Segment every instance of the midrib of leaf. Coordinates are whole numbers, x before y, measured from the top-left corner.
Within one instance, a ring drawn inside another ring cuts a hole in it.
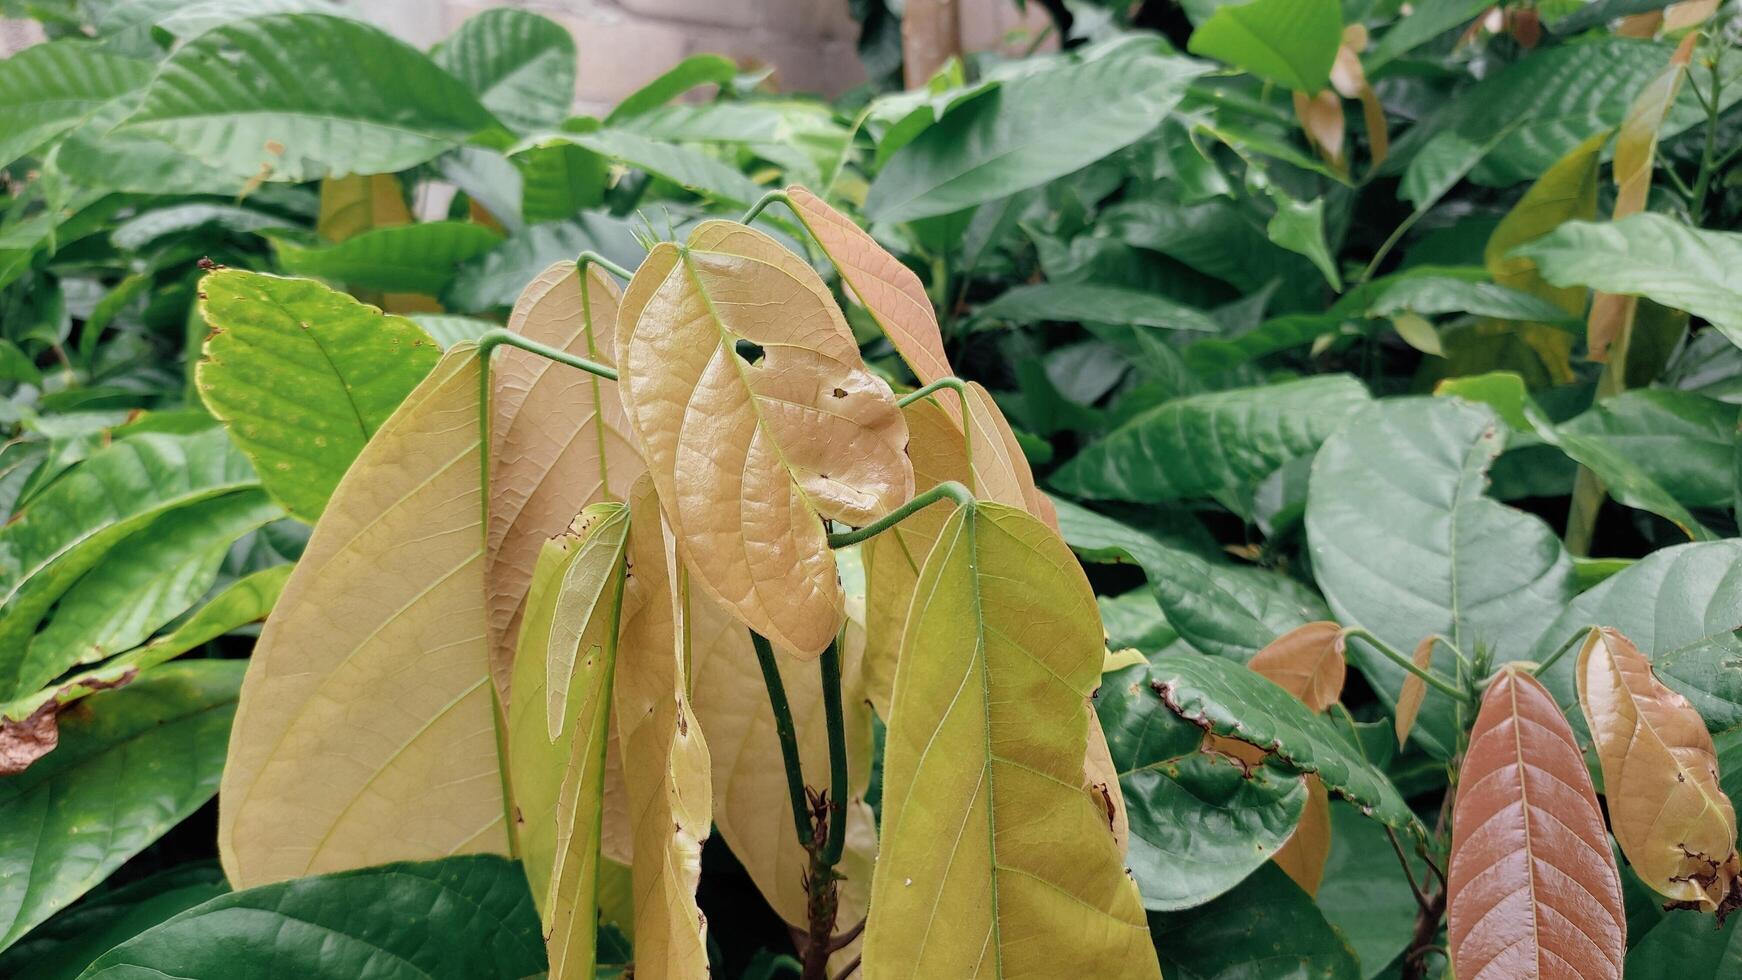
[[[593,427],[595,431],[597,457],[602,492],[606,500],[617,500],[610,487],[602,396],[603,379],[588,373],[585,380],[589,385],[593,402]],[[589,358],[603,364],[596,342],[589,284],[590,270],[585,270],[578,276],[582,303],[582,325]]]
[[[1518,704],[1518,684],[1514,681],[1507,692],[1510,700],[1510,721],[1513,729],[1514,743],[1513,765],[1517,767],[1519,778],[1519,790],[1524,826],[1524,836],[1530,916],[1534,957],[1540,975],[1543,949],[1540,940],[1539,923],[1541,906],[1536,899],[1536,863],[1531,803],[1529,799],[1528,776],[1521,736],[1523,723]]]
[[[989,881],[991,914],[991,940],[994,950],[994,964],[997,976],[1003,977],[1001,922],[998,878],[1000,867],[997,855],[996,781],[993,770],[995,754],[991,739],[992,707],[990,692],[990,672],[987,660],[986,625],[983,612],[977,544],[978,509],[972,504],[968,504],[962,522],[967,544],[968,571],[974,583],[972,594],[972,614],[977,625],[975,659],[981,687],[983,715],[983,741],[987,790],[988,856],[990,863]]]

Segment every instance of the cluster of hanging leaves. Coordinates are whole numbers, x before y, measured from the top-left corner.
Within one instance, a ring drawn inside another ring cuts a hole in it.
[[[601,117],[571,115],[578,45],[562,25],[517,8],[483,12],[426,53],[382,32],[341,1],[0,3],[0,13],[36,18],[50,38],[0,66],[0,976],[416,975],[435,977],[1293,977],[1722,977],[1742,967],[1736,792],[1742,791],[1741,247],[1742,59],[1735,2],[1273,0],[1028,5],[1052,27],[1023,58],[971,53],[910,91],[884,91],[899,4],[853,3],[871,83],[831,106],[713,54],[684,59]]]

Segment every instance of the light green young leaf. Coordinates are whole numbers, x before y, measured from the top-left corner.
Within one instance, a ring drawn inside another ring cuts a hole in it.
[[[235,442],[254,460],[267,490],[298,518],[312,523],[321,513],[335,486],[369,439],[438,360],[439,348],[415,323],[362,304],[319,283],[227,269],[203,277],[200,312],[213,331],[197,369],[196,383],[205,404],[225,425]]]
[[[1292,459],[1309,455],[1352,413],[1371,401],[1363,385],[1348,375],[1327,375],[1267,386],[1201,394],[1166,402],[1131,419],[1087,447],[1053,476],[1051,484],[1080,497],[1155,503],[1210,496],[1254,483]]]
[[[492,7],[472,16],[430,53],[434,63],[465,84],[498,119],[519,133],[558,125],[570,108],[577,70],[575,43],[568,30],[551,20],[526,10]]]
[[[439,221],[374,228],[335,244],[306,247],[285,239],[276,240],[279,263],[287,273],[343,283],[354,290],[365,289],[438,295],[448,287],[460,264],[489,252],[503,241],[501,235],[484,225],[462,221]]]
[[[1306,202],[1284,197],[1277,200],[1277,209],[1266,225],[1266,232],[1272,242],[1282,247],[1307,257],[1322,274],[1334,290],[1342,290],[1342,280],[1325,240],[1324,217],[1324,201],[1322,197]]]
[[[174,52],[157,71],[139,108],[118,132],[152,137],[233,177],[297,182],[350,173],[390,173],[425,162],[495,124],[493,117],[467,88],[411,46],[364,22],[324,15],[292,13],[228,23],[199,36]]]
[[[1189,39],[1188,48],[1193,54],[1216,58],[1265,79],[1309,95],[1326,88],[1342,35],[1341,0],[1254,0],[1246,3],[1219,5],[1209,19],[1197,27]]]
[[[664,105],[685,92],[705,84],[723,85],[737,75],[737,65],[729,59],[717,54],[700,54],[690,56],[621,101],[604,120],[609,125],[641,114]]]
[[[59,746],[21,773],[0,779],[0,950],[95,885],[206,802],[216,790],[244,663],[212,660],[168,665],[125,689],[92,697],[87,708],[61,725]]]

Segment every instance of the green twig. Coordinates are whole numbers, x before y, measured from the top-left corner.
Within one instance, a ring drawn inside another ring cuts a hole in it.
[[[828,824],[826,841],[820,859],[821,866],[832,871],[843,853],[846,825],[846,798],[848,791],[848,766],[842,695],[842,665],[838,642],[831,642],[820,657],[823,701],[826,721],[831,776],[829,797],[827,801]]]
[[[1383,655],[1410,673],[1418,677],[1433,687],[1458,701],[1467,703],[1472,700],[1467,693],[1430,670],[1417,667],[1412,660],[1390,646],[1366,629],[1356,627],[1344,629],[1343,634],[1345,638],[1358,638],[1364,640]]]
[[[751,206],[739,220],[740,224],[750,224],[770,205],[777,202],[787,203],[790,208],[790,201],[784,190],[776,189],[765,193]]]
[[[898,406],[905,408],[915,402],[946,388],[955,390],[959,394],[965,394],[966,384],[962,379],[953,376],[938,379],[914,391],[900,397],[897,402]]]
[[[776,733],[781,749],[796,832],[801,845],[807,845],[813,836],[793,718],[772,646],[766,638],[753,630],[751,637],[774,716]]]
[[[530,352],[554,361],[612,381],[618,380],[618,372],[610,367],[531,340],[519,334],[497,327],[485,333],[477,340],[479,355],[487,360],[496,347],[506,345]],[[485,375],[487,385],[488,371]]]
[[[1532,677],[1540,677],[1572,648],[1586,638],[1597,626],[1588,626],[1580,629],[1559,646],[1550,656],[1536,666],[1532,671]]]
[[[602,268],[621,279],[628,280],[633,278],[633,273],[592,250],[585,250],[578,254],[576,261],[577,267],[583,275],[588,265],[596,265]]]
[[[939,484],[917,495],[885,516],[861,528],[845,532],[828,534],[828,543],[831,548],[837,549],[861,542],[879,534],[940,499],[949,498],[961,506],[972,504],[975,498],[962,484],[951,481]]]

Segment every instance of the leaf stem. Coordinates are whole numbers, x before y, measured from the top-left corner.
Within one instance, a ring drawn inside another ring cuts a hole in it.
[[[738,221],[742,224],[750,224],[770,205],[777,202],[790,203],[786,191],[779,189],[766,192],[755,202],[751,206]]]
[[[1541,677],[1574,646],[1586,638],[1597,626],[1588,626],[1580,629],[1565,641],[1547,658],[1536,666],[1532,671],[1532,677]]]
[[[1689,83],[1707,110],[1707,123],[1699,170],[1693,188],[1690,203],[1691,216],[1696,224],[1702,223],[1705,216],[1706,201],[1712,177],[1717,171],[1717,138],[1720,119],[1722,78],[1719,69],[1719,57],[1715,53],[1708,62],[1711,84],[1710,100],[1706,99],[1700,91],[1696,80],[1690,76]],[[1707,37],[1715,42],[1716,34]]]
[[[577,269],[584,275],[588,265],[596,265],[619,278],[627,281],[633,278],[633,273],[592,250],[586,250],[579,253],[576,260]]]
[[[848,791],[848,765],[842,694],[842,662],[838,642],[832,642],[820,656],[823,701],[826,722],[830,770],[830,789],[827,804],[827,836],[820,859],[821,864],[832,871],[843,853],[846,824],[846,798]]]
[[[966,387],[966,382],[959,378],[951,376],[936,380],[914,391],[900,397],[897,402],[898,406],[904,408],[943,389],[953,389],[959,394],[964,394]]]
[[[610,367],[537,342],[500,327],[483,333],[477,341],[479,356],[488,359],[496,347],[506,345],[530,352],[554,361],[612,381],[618,380],[618,372]]]
[[[1368,630],[1357,627],[1343,629],[1344,638],[1358,638],[1364,640],[1388,659],[1435,688],[1458,701],[1467,703],[1472,700],[1469,695],[1431,670],[1417,667],[1410,658],[1405,656],[1387,644]]]
[[[767,638],[752,630],[751,637],[774,716],[776,733],[781,749],[796,832],[801,844],[806,844],[811,838],[812,830],[793,718],[772,646]]]
[[[837,549],[861,542],[879,534],[940,499],[949,498],[962,507],[974,503],[975,498],[962,484],[950,481],[935,486],[915,496],[885,516],[861,528],[845,532],[828,534],[828,543],[831,548]]]

